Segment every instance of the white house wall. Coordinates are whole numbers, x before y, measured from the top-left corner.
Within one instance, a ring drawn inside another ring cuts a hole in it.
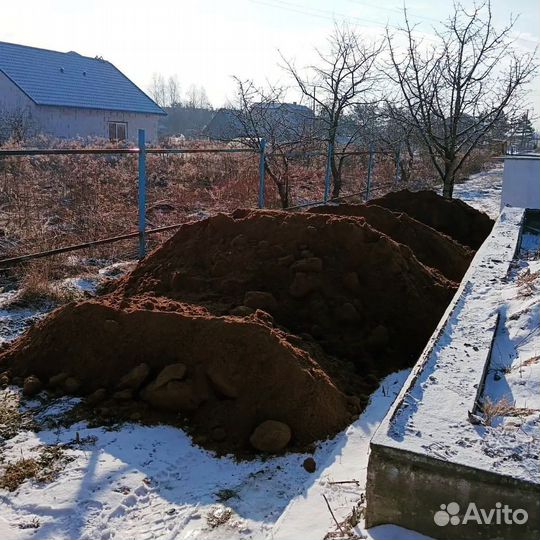
[[[79,137],[96,137],[108,139],[109,133],[108,122],[127,122],[127,138],[133,142],[137,140],[139,129],[145,129],[147,142],[157,142],[158,115],[91,109],[37,105],[8,78],[0,71],[0,110],[26,110],[30,112],[38,130],[55,137],[71,139]]]
[[[108,126],[110,122],[127,122],[127,136],[129,140],[136,141],[138,136],[138,129],[145,129],[147,142],[155,142],[157,138],[158,115],[120,112],[103,110],[88,109],[65,107],[37,106],[34,113],[34,118],[44,131],[56,137],[72,139],[78,137],[95,137],[108,138],[109,131]]]
[[[25,94],[6,76],[0,70],[0,110],[8,110],[6,111],[21,109],[28,109],[33,110],[35,103]]]

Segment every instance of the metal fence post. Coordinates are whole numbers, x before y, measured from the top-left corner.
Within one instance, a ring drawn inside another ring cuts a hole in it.
[[[366,196],[366,201],[369,200],[371,188],[371,182],[374,163],[373,164],[374,158],[374,148],[372,143],[370,146],[369,154],[368,167],[367,175]]]
[[[262,138],[259,144],[259,183],[258,204],[258,208],[262,209],[265,205],[265,157],[266,139]]]
[[[333,158],[333,144],[330,142],[328,143],[327,158],[325,177],[324,198],[325,203],[329,200],[330,190],[331,166],[331,161]]]
[[[139,129],[138,133],[138,214],[139,249],[139,257],[144,258],[146,251],[146,240],[145,236],[146,220],[146,159],[145,136],[145,129]]]

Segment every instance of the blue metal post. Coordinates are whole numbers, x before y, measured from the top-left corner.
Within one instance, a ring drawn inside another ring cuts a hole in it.
[[[259,151],[259,183],[258,204],[258,208],[264,208],[265,204],[265,155],[266,141],[264,138],[260,140]]]
[[[371,143],[369,152],[368,169],[367,174],[366,197],[366,201],[369,200],[371,188],[371,182],[374,163],[373,164],[374,158],[374,152],[373,143],[372,145]]]
[[[138,157],[138,220],[139,242],[139,257],[144,258],[146,251],[146,241],[145,234],[146,220],[145,216],[146,210],[146,160],[145,137],[145,129],[138,129],[138,146],[139,150]]]
[[[331,161],[333,158],[333,145],[330,141],[328,145],[327,155],[327,159],[325,177],[324,200],[325,204],[328,201],[330,194],[331,166]]]

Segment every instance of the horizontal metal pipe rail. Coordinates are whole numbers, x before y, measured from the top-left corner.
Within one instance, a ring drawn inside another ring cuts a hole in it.
[[[31,260],[78,250],[105,244],[112,243],[128,239],[137,238],[141,234],[137,231],[116,236],[82,243],[29,254],[0,260],[0,268],[3,267],[15,265],[19,263]],[[145,232],[146,235],[164,232],[177,228],[184,224],[184,223],[175,224],[147,230]]]
[[[26,156],[67,155],[110,155],[137,154],[140,152],[139,148],[119,148],[115,149],[101,148],[80,148],[78,149],[0,149],[0,157],[7,156],[17,156],[22,157]],[[260,151],[256,149],[235,148],[229,149],[203,149],[199,148],[195,149],[146,148],[145,152],[148,154],[172,154],[219,153],[251,153],[256,154]]]

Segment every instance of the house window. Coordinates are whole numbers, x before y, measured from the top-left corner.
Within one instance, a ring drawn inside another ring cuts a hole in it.
[[[109,139],[112,141],[123,141],[127,139],[127,122],[109,122],[108,127],[109,125]]]

